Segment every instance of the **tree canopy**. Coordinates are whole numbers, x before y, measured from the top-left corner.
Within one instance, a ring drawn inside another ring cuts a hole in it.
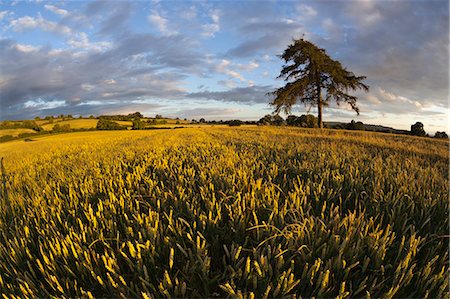
[[[322,106],[328,106],[330,100],[335,100],[338,105],[343,102],[348,103],[359,115],[359,109],[356,104],[357,100],[356,96],[348,94],[349,90],[363,89],[365,91],[369,91],[369,86],[361,82],[367,77],[363,76],[357,76],[343,67],[339,61],[334,60],[328,56],[325,50],[304,39],[298,39],[288,46],[280,57],[285,63],[278,77],[285,80],[287,84],[271,93],[275,97],[271,104],[275,109],[276,114],[283,110],[287,115],[291,112],[291,108],[299,101],[305,104],[318,107],[318,127],[323,128],[322,115]],[[322,98],[322,90],[326,90],[326,94]]]
[[[425,132],[423,123],[419,122],[414,123],[416,124],[411,125],[411,134],[417,136],[426,136],[426,132]]]

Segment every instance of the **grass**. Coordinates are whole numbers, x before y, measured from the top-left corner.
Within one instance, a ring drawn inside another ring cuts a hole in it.
[[[11,204],[0,209],[0,292],[7,296],[32,297],[231,297],[255,298],[293,296],[350,298],[357,297],[444,297],[448,289],[448,182],[449,142],[445,141],[398,135],[343,131],[262,127],[244,127],[234,128],[202,126],[177,130],[89,132],[37,137],[34,142],[13,141],[0,145],[0,156],[5,157],[8,197]]]

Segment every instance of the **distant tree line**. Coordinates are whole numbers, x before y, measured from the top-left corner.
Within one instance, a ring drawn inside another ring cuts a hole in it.
[[[313,115],[309,114],[300,116],[290,115],[286,119],[277,114],[273,115],[267,114],[256,123],[259,125],[271,125],[280,126],[284,125],[300,127],[309,128],[318,128],[318,118]]]
[[[127,115],[101,115],[97,118],[102,119],[108,120],[123,121],[132,121],[136,119],[142,119],[144,116],[139,112],[134,112],[136,113],[131,113]]]
[[[27,120],[23,121],[4,121],[0,123],[0,129],[16,129],[20,128],[31,129],[37,132],[43,131],[43,128],[39,126],[36,122],[37,121],[30,120]]]
[[[326,127],[333,129],[358,130],[363,131],[368,131],[390,133],[418,136],[430,136],[425,131],[422,122],[417,122],[411,126],[411,131],[403,130],[399,130],[377,125],[367,125],[360,121],[352,121],[348,123],[322,124]],[[273,115],[269,114],[261,118],[257,123],[259,125],[269,125],[280,126],[284,125],[308,128],[318,128],[318,118],[313,115],[309,114],[298,116],[290,115],[285,119],[277,114]],[[434,136],[436,138],[448,138],[447,132],[441,132],[437,131]]]
[[[128,126],[121,125],[115,121],[132,121],[131,130],[143,130],[160,128],[169,129],[165,127],[154,127],[151,125],[162,124],[166,124],[167,120],[161,115],[157,114],[154,119],[144,119],[143,115],[139,112],[135,112],[127,115],[100,115],[95,129],[72,129],[69,124],[55,124],[51,131],[46,131],[36,122],[43,119],[36,117],[35,120],[15,121],[6,121],[0,122],[0,129],[14,129],[25,128],[34,130],[36,133],[22,133],[15,137],[11,135],[5,135],[0,138],[0,142],[31,136],[41,133],[56,133],[77,131],[100,130],[127,130]],[[192,119],[191,124],[223,124],[231,126],[250,125],[266,125],[283,126],[283,125],[307,128],[318,128],[318,118],[310,114],[304,114],[300,116],[290,115],[285,119],[278,114],[268,114],[257,121],[228,120],[224,121],[208,120],[201,118],[198,120]],[[425,131],[424,126],[421,122],[417,122],[411,126],[411,131],[399,130],[378,125],[369,125],[362,122],[353,120],[348,123],[324,123],[322,126],[333,129],[339,129],[369,131],[410,135],[424,137],[430,137]],[[434,138],[448,138],[447,132],[439,131],[434,134]],[[73,115],[69,114],[65,115],[62,114],[57,117],[63,119],[71,119]],[[46,116],[44,119],[52,123],[55,118],[54,116]],[[178,117],[176,124],[181,124]],[[92,115],[88,117],[92,119],[96,117]]]
[[[434,136],[436,138],[443,138],[448,139],[449,137],[446,132],[442,131],[444,132],[441,132],[437,131]]]
[[[419,122],[414,123],[416,124],[411,125],[411,129],[410,134],[415,136],[426,137],[424,136],[429,137],[429,135],[425,132],[423,123]],[[434,136],[434,138],[449,138],[446,132],[445,131],[439,132],[441,131],[437,131]]]

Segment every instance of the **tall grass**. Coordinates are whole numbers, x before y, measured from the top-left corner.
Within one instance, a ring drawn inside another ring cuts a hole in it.
[[[448,288],[448,142],[392,135],[278,128],[205,128],[149,132],[126,132],[102,138],[99,132],[83,133],[87,137],[75,142],[60,141],[56,146],[55,139],[41,139],[29,145],[35,149],[14,151],[10,144],[6,153],[7,188],[12,211],[8,214],[4,208],[0,213],[0,292],[6,296],[31,297],[228,297],[259,298],[291,296],[348,298],[353,297],[444,297]]]

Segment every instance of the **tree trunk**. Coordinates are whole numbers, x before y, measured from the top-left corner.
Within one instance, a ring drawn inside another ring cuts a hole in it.
[[[318,97],[317,101],[318,109],[318,126],[321,130],[323,128],[322,115],[322,108],[323,104],[322,102],[321,91],[320,82],[318,82],[317,85],[317,93]]]
[[[318,126],[321,130],[323,128],[322,115],[322,101],[323,100],[319,99],[318,106]]]

